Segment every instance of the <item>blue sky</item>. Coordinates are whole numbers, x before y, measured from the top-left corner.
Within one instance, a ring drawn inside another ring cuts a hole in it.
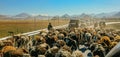
[[[120,0],[0,0],[0,14],[11,15],[13,15],[18,14],[23,12],[31,14],[38,14],[53,15],[51,16],[56,15],[62,15],[67,13],[67,14],[71,15],[85,13],[91,14],[94,13],[111,12],[116,11],[120,11]]]

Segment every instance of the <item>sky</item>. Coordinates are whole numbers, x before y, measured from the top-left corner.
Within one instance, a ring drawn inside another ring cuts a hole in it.
[[[46,15],[50,15],[52,16],[57,15],[61,15],[65,14],[74,15],[85,13],[87,14],[91,14],[96,13],[94,14],[106,12],[107,14],[107,12],[120,11],[120,0],[0,0],[0,14],[9,15],[15,15],[21,13],[26,13],[34,15],[41,14]]]

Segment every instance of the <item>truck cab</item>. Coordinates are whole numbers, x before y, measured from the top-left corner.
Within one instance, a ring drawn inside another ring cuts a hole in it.
[[[70,20],[69,25],[68,24],[69,29],[72,29],[80,27],[79,26],[79,20],[72,20],[74,19]]]

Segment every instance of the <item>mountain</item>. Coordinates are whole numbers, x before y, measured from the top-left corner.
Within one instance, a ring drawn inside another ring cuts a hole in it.
[[[27,18],[32,17],[32,16],[26,13],[21,13],[12,17],[17,18]]]
[[[54,16],[40,15],[32,16],[32,15],[25,13],[21,13],[14,16],[4,15],[0,14],[0,19],[30,19],[34,17],[34,18],[39,19],[47,20],[50,19],[58,19],[56,18],[63,19],[90,19],[91,17],[95,18],[93,17],[98,18],[120,18],[120,11],[118,12],[112,12],[106,13],[102,12],[104,13],[94,14],[89,14],[83,13],[79,15],[71,15],[71,16],[67,14],[65,14],[61,16]]]
[[[80,15],[81,18],[90,17],[90,15],[83,13]]]
[[[6,18],[8,16],[4,15],[0,15],[0,18]]]
[[[52,17],[53,16],[48,16],[40,15],[36,15],[38,16],[33,16],[37,19],[43,19],[41,20],[51,19]]]
[[[93,17],[102,18],[108,16],[107,13],[101,13],[96,15]]]
[[[69,18],[71,17],[67,14],[65,14],[60,17],[62,18]]]
[[[56,16],[53,16],[51,20],[56,20],[61,19],[61,16],[60,18],[57,14]]]
[[[119,12],[115,14],[114,13],[113,17],[120,18],[120,12]]]
[[[9,18],[11,17],[7,15],[0,15],[0,20],[10,19]]]
[[[108,13],[103,13],[97,14],[93,17],[102,18],[110,18],[114,17],[115,14],[119,12],[110,12]]]

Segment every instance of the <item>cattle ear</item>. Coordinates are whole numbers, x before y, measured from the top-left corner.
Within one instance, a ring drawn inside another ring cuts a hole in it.
[[[24,53],[28,53],[28,50],[24,49],[22,49]]]

